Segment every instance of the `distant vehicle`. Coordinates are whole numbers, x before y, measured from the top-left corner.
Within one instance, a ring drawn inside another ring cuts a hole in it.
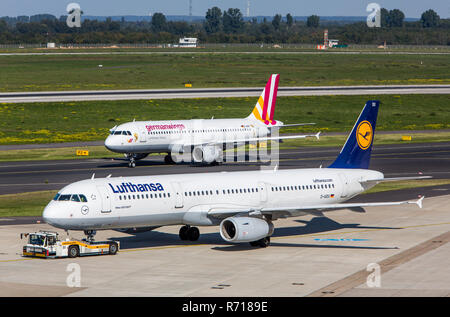
[[[279,121],[275,121],[274,116],[279,78],[279,74],[272,74],[252,111],[248,117],[240,119],[206,119],[184,120],[144,121],[128,122],[112,128],[109,135],[105,141],[105,147],[111,151],[124,154],[129,162],[129,167],[135,167],[136,161],[144,158],[151,153],[168,153],[164,161],[169,164],[175,163],[171,153],[191,153],[189,160],[198,163],[212,164],[221,162],[223,147],[227,145],[241,145],[247,142],[264,142],[274,140],[314,137],[319,138],[319,134],[307,135],[271,136],[273,129],[288,127],[315,124],[311,123],[290,124],[286,125]]]
[[[23,248],[23,256],[32,257],[53,258],[68,257],[73,258],[86,255],[104,255],[108,254],[115,255],[119,249],[119,245],[118,242],[112,241],[104,241],[94,242],[93,239],[80,241],[76,240],[69,240],[61,241],[59,238],[58,233],[46,231],[38,231],[40,232],[24,233],[21,234],[21,238],[28,238],[27,244]]]
[[[43,213],[43,219],[50,225],[67,230],[84,230],[85,235],[92,236],[96,230],[111,229],[122,231],[135,229],[151,230],[159,226],[182,225],[179,234],[180,239],[195,241],[199,239],[200,233],[196,226],[212,226],[219,225],[221,237],[227,242],[236,243],[248,242],[253,246],[268,247],[274,228],[273,221],[279,218],[294,217],[310,214],[323,217],[323,212],[344,209],[361,212],[365,206],[385,206],[405,204],[417,204],[421,209],[423,197],[414,201],[359,203],[342,203],[381,182],[398,180],[428,178],[427,176],[413,177],[385,178],[382,172],[368,170],[379,105],[379,101],[368,101],[363,109],[336,160],[327,168],[293,169],[266,171],[255,171],[161,175],[91,179],[73,183],[60,190],[53,200],[46,207]],[[87,201],[81,202],[80,196],[87,197]]]

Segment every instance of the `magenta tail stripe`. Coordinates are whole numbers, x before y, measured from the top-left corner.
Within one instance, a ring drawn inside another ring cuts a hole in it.
[[[267,115],[268,103],[270,94],[271,80],[272,80],[271,76],[268,81],[265,88],[264,103],[263,111],[262,115],[262,119],[265,120],[267,119]]]
[[[273,94],[272,98],[272,102],[270,116],[270,120],[273,120],[275,109],[277,94],[279,79],[279,75],[276,75],[275,80]]]

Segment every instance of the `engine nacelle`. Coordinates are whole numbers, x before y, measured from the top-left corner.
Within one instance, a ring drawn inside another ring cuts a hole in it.
[[[213,162],[218,160],[221,154],[221,150],[219,147],[215,146],[198,146],[193,149],[192,153],[192,157],[194,161],[194,162],[201,163],[213,163]]]
[[[230,217],[223,220],[220,225],[220,232],[221,236],[225,241],[230,242],[236,243],[247,242],[251,242],[259,240],[273,234],[274,227],[272,223],[260,218],[248,217]]]

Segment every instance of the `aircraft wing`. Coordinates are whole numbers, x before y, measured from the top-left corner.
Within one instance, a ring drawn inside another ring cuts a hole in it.
[[[188,144],[180,144],[180,146],[201,146],[199,145],[208,146],[219,146],[225,144],[230,144],[230,143],[234,144],[238,143],[255,142],[262,142],[282,140],[291,139],[298,139],[302,138],[315,137],[318,139],[320,138],[320,133],[322,132],[319,132],[315,134],[301,135],[292,135],[286,136],[270,137],[266,137],[239,139],[230,140],[216,141],[210,141],[200,142]]]
[[[291,207],[262,208],[240,208],[232,209],[212,208],[208,211],[208,215],[221,218],[227,217],[239,214],[245,214],[254,215],[278,213],[286,213],[292,216],[299,212],[311,213],[343,209],[351,209],[355,211],[364,207],[385,206],[389,206],[407,204],[416,204],[420,208],[422,208],[422,202],[425,197],[423,195],[420,199],[412,201],[386,202],[364,203],[347,203],[327,204],[303,206]]]

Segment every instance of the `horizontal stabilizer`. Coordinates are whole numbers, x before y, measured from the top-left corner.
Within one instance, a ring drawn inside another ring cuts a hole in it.
[[[429,179],[433,177],[431,176],[416,176],[412,177],[403,177],[385,178],[368,180],[364,180],[360,181],[360,183],[371,184],[376,184],[381,182],[398,181],[412,180]]]
[[[314,125],[317,123],[298,123],[296,124],[285,124],[273,126],[268,126],[268,128],[281,128],[288,127],[303,126],[310,125]]]

